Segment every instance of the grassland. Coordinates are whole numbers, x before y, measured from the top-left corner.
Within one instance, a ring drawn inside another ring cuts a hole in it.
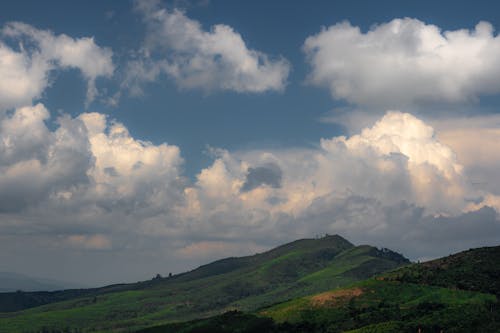
[[[370,246],[355,246],[339,236],[330,236],[319,239],[306,239],[290,243],[261,254],[247,257],[225,259],[206,265],[187,273],[168,278],[154,280],[137,284],[115,286],[87,291],[59,302],[66,294],[58,294],[58,301],[20,311],[0,313],[0,332],[76,331],[81,332],[127,332],[150,326],[213,316],[232,310],[252,312],[262,307],[311,294],[337,288],[408,263],[405,258],[391,251],[382,251]],[[27,297],[34,294],[26,293]]]
[[[16,312],[0,312],[0,332],[108,332],[175,333],[228,332],[252,333],[339,332],[361,333],[388,332],[455,332],[500,332],[500,306],[498,300],[500,265],[500,247],[475,249],[421,264],[411,264],[402,256],[389,250],[379,249],[369,246],[355,246],[335,235],[320,239],[300,240],[254,256],[224,259],[171,278],[156,279],[138,284],[106,287],[85,295]]]
[[[425,263],[408,265],[363,281],[359,281],[346,286],[319,293],[297,298],[261,309],[251,314],[246,314],[233,312],[207,319],[154,327],[139,332],[148,333],[157,333],[180,332],[188,333],[203,332],[235,332],[246,333],[259,332],[286,333],[303,332],[394,333],[407,332],[446,332],[465,333],[476,332],[487,333],[500,332],[500,306],[498,300],[498,275],[500,271],[499,247],[468,250],[461,253]],[[359,248],[344,253],[336,259],[354,252],[363,250]],[[311,276],[320,276],[324,273],[320,271]],[[357,255],[352,260],[360,260]]]
[[[461,290],[455,290],[439,287],[372,279],[354,284],[347,288],[339,289],[320,294],[297,299],[262,310],[261,315],[272,318],[276,323],[283,323],[287,322],[292,324],[307,323],[317,331],[336,332],[342,332],[361,328],[365,326],[382,325],[386,330],[388,326],[397,326],[396,333],[403,327],[416,330],[419,325],[424,327],[427,323],[444,328],[450,328],[445,319],[453,315],[457,315],[467,308],[476,309],[495,303],[497,298],[493,295]]]

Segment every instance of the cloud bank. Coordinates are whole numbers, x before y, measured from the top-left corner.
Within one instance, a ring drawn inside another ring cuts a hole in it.
[[[284,90],[290,67],[288,61],[283,58],[272,59],[267,55],[259,51],[248,48],[241,35],[231,27],[223,24],[217,24],[208,31],[204,30],[198,21],[188,18],[185,13],[177,9],[169,10],[161,7],[157,2],[151,1],[136,2],[136,8],[146,25],[147,33],[143,48],[137,59],[129,62],[125,82],[125,86],[130,89],[132,93],[141,94],[141,83],[155,81],[161,73],[165,74],[174,80],[181,89],[199,89],[206,92],[225,91],[260,93],[267,91],[280,91]]]
[[[462,29],[451,31],[443,31],[437,26],[425,23],[416,19],[404,18],[377,25],[365,32],[347,22],[335,24],[306,39],[303,48],[311,68],[309,79],[312,84],[328,88],[334,98],[346,100],[351,103],[359,105],[395,108],[416,104],[435,102],[460,103],[477,99],[481,95],[500,93],[500,38],[494,32],[492,25],[487,22],[479,22],[473,30]]]
[[[439,141],[433,128],[421,120],[407,113],[392,111],[354,136],[322,139],[317,149],[303,149],[236,151],[216,150],[213,164],[199,172],[193,183],[183,176],[181,150],[176,146],[164,143],[157,145],[133,138],[124,125],[99,113],[84,113],[76,117],[60,116],[54,129],[47,128],[49,113],[41,103],[30,107],[23,107],[3,116],[0,121],[0,229],[2,237],[35,238],[38,254],[58,250],[97,252],[149,257],[157,254],[180,270],[190,263],[200,263],[223,256],[258,251],[293,239],[325,233],[339,233],[355,241],[393,247],[415,258],[433,257],[452,250],[498,241],[500,201],[497,194],[470,186],[464,169],[451,149]]]

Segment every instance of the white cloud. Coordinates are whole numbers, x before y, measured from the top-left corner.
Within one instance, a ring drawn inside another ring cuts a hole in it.
[[[16,22],[6,24],[1,30],[0,37],[0,75],[3,79],[0,83],[0,110],[10,109],[16,107],[30,105],[34,99],[40,98],[43,92],[50,84],[49,75],[50,71],[57,69],[75,68],[80,70],[87,82],[87,104],[94,100],[97,95],[96,80],[100,76],[109,77],[113,74],[114,68],[111,49],[98,47],[92,38],[81,38],[75,39],[63,34],[55,36],[51,31],[37,29],[27,24]],[[10,46],[17,44],[17,49]]]
[[[315,201],[327,196],[345,198],[354,195],[370,198],[377,198],[382,204],[391,205],[403,200],[426,208],[427,212],[433,214],[439,213],[454,214],[462,212],[467,205],[467,195],[471,194],[466,182],[462,166],[458,163],[452,150],[438,141],[435,136],[433,128],[412,115],[399,112],[389,112],[371,127],[364,129],[360,134],[349,137],[336,137],[329,139],[323,139],[319,150],[286,151],[245,153],[235,155],[225,151],[216,160],[212,166],[201,171],[194,189],[196,195],[190,194],[190,198],[200,201],[192,206],[211,207],[200,211],[206,217],[207,209],[219,213],[222,205],[227,210],[253,210],[255,219],[264,212],[279,214],[283,213],[299,216],[308,210]],[[242,190],[248,180],[249,171],[272,164],[280,173],[280,186],[269,186],[263,183],[248,190]]]
[[[200,89],[206,92],[230,90],[230,91],[258,93],[273,90],[284,90],[290,67],[289,62],[282,58],[270,59],[268,55],[256,50],[249,49],[239,33],[229,26],[221,24],[213,26],[210,31],[204,31],[201,25],[198,21],[189,18],[179,9],[167,10],[150,1],[136,2],[138,11],[140,12],[147,27],[147,35],[140,58],[129,63],[125,84],[133,93],[141,93],[141,83],[154,81],[163,72],[175,80],[179,87],[187,89]]]
[[[437,130],[439,139],[451,147],[457,154],[461,163],[470,167],[476,166],[495,167],[500,166],[500,157],[497,153],[498,143],[500,139],[500,115],[496,114],[487,115],[487,114],[464,117],[445,118],[432,121],[433,125]]]
[[[137,257],[158,255],[154,265],[163,260],[171,262],[169,271],[182,270],[221,256],[252,253],[287,241],[323,233],[339,233],[354,241],[392,247],[414,257],[442,255],[449,250],[498,240],[499,222],[494,209],[482,208],[486,204],[499,210],[498,197],[491,193],[469,188],[467,177],[452,150],[439,141],[432,127],[410,114],[392,111],[356,135],[323,139],[317,149],[258,150],[234,152],[214,150],[215,162],[200,172],[191,184],[182,175],[182,160],[179,148],[173,145],[145,142],[132,137],[125,126],[98,113],[85,113],[75,118],[61,116],[55,129],[48,129],[49,114],[43,105],[19,108],[0,118],[0,233],[5,239],[29,237],[37,239],[26,246],[25,251],[44,251],[48,253],[63,249],[80,253],[91,262],[92,253],[126,253]],[[478,198],[474,204],[469,197]],[[433,243],[437,236],[441,241]]]
[[[104,115],[96,113],[85,113],[76,118],[63,116],[58,120],[59,126],[54,132],[48,129],[45,121],[49,119],[49,113],[43,105],[39,104],[35,106],[20,108],[0,119],[0,199],[0,211],[23,211],[27,208],[39,205],[55,205],[54,209],[63,209],[68,205],[76,209],[92,207],[103,211],[115,209],[126,211],[134,211],[138,214],[157,214],[175,203],[175,198],[181,191],[177,188],[182,185],[181,169],[182,161],[178,147],[165,144],[156,145],[132,138],[125,127],[117,122],[109,122]]]
[[[10,115],[3,117],[0,122],[0,186],[0,211],[18,211],[37,204],[50,194],[83,184],[88,181],[86,171],[91,162],[91,158],[85,134],[85,130],[81,122],[73,121],[65,117],[59,118],[59,128],[51,133],[44,123],[49,117],[49,113],[42,104],[31,107],[25,107],[18,109]]]
[[[0,110],[2,110],[23,105],[30,105],[33,99],[39,97],[44,89],[48,84],[47,77],[47,73],[49,66],[39,54],[35,54],[31,57],[24,52],[17,52],[10,48],[5,44],[0,41],[0,74],[2,78],[0,82]]]
[[[158,210],[162,211],[172,204],[177,193],[171,191],[171,186],[179,193],[177,182],[182,183],[180,168],[183,162],[178,146],[164,144],[154,145],[149,142],[133,139],[123,124],[116,122],[108,123],[104,115],[96,113],[86,113],[78,116],[87,129],[91,152],[95,163],[87,172],[93,182],[94,186],[89,192],[94,201],[111,205],[118,203],[128,210],[145,211],[152,209],[158,215]]]
[[[500,156],[498,153],[498,142],[500,142],[500,116],[496,114],[484,114],[465,117],[446,118],[439,120],[432,120],[433,125],[437,130],[439,140],[452,148],[457,155],[458,160],[464,167],[470,183],[472,187],[480,189],[484,191],[486,196],[490,193],[496,195],[500,195],[500,179],[498,176],[498,170],[500,170]]]
[[[436,139],[433,128],[410,114],[397,112],[388,112],[383,118],[378,121],[370,128],[364,129],[360,135],[356,135],[346,140],[338,139],[323,142],[323,147],[328,150],[331,144],[335,146],[343,142],[354,155],[370,156],[375,150],[376,158],[372,160],[382,174],[402,173],[398,169],[399,163],[403,162],[403,168],[408,174],[414,199],[409,201],[425,207],[432,208],[437,211],[441,209],[445,212],[452,212],[463,205],[463,199],[466,191],[463,173],[463,168],[457,161],[454,152]],[[400,161],[402,156],[404,161]]]
[[[303,47],[312,69],[309,79],[313,84],[329,88],[333,97],[337,99],[344,99],[355,104],[392,108],[427,102],[450,102],[455,103],[473,100],[484,94],[495,94],[500,92],[500,38],[494,34],[492,25],[486,22],[481,22],[472,30],[441,31],[439,27],[414,19],[404,18],[377,25],[365,32],[347,22],[339,23],[324,29],[317,34],[307,38]]]

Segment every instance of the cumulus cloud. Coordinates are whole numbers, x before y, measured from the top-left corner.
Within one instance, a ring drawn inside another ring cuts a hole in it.
[[[124,125],[117,122],[108,122],[104,115],[97,113],[85,113],[78,117],[84,124],[88,132],[88,138],[94,163],[87,173],[91,177],[93,184],[91,195],[93,199],[104,207],[110,205],[109,209],[118,204],[121,208],[132,211],[149,210],[164,210],[177,194],[170,191],[171,187],[177,188],[176,182],[182,182],[180,169],[183,162],[179,148],[165,143],[158,145],[132,138]]]
[[[437,26],[425,23],[416,19],[404,18],[377,25],[365,32],[347,22],[335,24],[306,39],[303,48],[311,68],[309,79],[311,83],[329,88],[333,97],[337,99],[344,99],[354,104],[394,108],[414,104],[432,102],[447,102],[456,103],[474,100],[481,95],[500,93],[500,87],[500,57],[500,39],[489,22],[479,22],[473,30],[464,29],[449,31],[443,31]]]
[[[343,198],[353,195],[376,198],[385,204],[393,204],[403,200],[425,207],[430,214],[444,213],[451,214],[462,211],[467,205],[466,197],[469,191],[463,172],[463,167],[458,163],[452,150],[437,140],[433,128],[410,114],[393,111],[388,113],[371,127],[364,129],[360,134],[349,137],[337,137],[322,140],[319,150],[263,152],[246,153],[239,157],[224,151],[211,167],[203,170],[198,176],[196,197],[202,205],[210,199],[225,205],[235,200],[234,205],[270,212],[298,215],[307,210],[317,200],[325,196],[334,196]],[[248,167],[251,165],[262,165],[259,167]]]
[[[156,145],[132,138],[123,124],[113,121],[108,121],[104,115],[96,113],[84,113],[74,119],[64,115],[58,119],[58,128],[51,131],[44,122],[49,119],[49,113],[41,103],[35,106],[20,108],[0,120],[0,199],[2,211],[20,211],[27,207],[33,207],[43,201],[45,205],[54,205],[62,209],[68,205],[80,208],[84,207],[107,211],[114,209],[139,212],[146,215],[165,210],[169,202],[173,203],[178,190],[174,193],[170,189],[183,181],[180,176],[182,161],[178,147],[165,144]]]
[[[57,35],[47,30],[41,30],[20,22],[12,22],[6,24],[0,31],[0,75],[3,79],[0,83],[0,110],[10,109],[21,106],[31,105],[32,101],[41,97],[42,92],[50,85],[49,74],[52,70],[74,68],[79,69],[87,82],[87,103],[93,101],[97,95],[96,82],[98,77],[110,77],[115,69],[112,60],[112,50],[100,47],[95,43],[93,38],[79,38],[75,39],[63,34]]]
[[[140,56],[135,60],[129,62],[124,85],[134,94],[141,94],[141,83],[155,81],[162,72],[174,79],[178,86],[184,89],[200,89],[206,92],[219,91],[228,91],[259,93],[274,90],[280,91],[284,89],[290,68],[289,62],[282,58],[272,59],[267,55],[259,51],[248,48],[241,35],[231,27],[223,24],[216,25],[206,32],[198,21],[188,18],[185,13],[177,9],[169,10],[161,7],[154,1],[135,2],[137,10],[142,16],[147,28],[147,35]]]
[[[49,113],[42,104],[19,108],[0,117],[0,237],[7,243],[10,237],[36,239],[30,242],[49,254],[63,248],[91,257],[93,253],[126,253],[135,258],[154,257],[148,272],[163,260],[172,263],[168,271],[178,271],[225,256],[250,254],[295,239],[325,233],[339,233],[354,241],[392,247],[415,258],[438,256],[469,246],[478,246],[498,241],[500,202],[495,194],[470,187],[463,167],[451,149],[442,143],[430,125],[407,113],[392,111],[356,135],[323,139],[317,148],[303,149],[236,151],[214,150],[214,163],[199,172],[192,183],[181,174],[183,161],[179,148],[165,143],[155,144],[133,138],[124,125],[98,113],[84,113],[76,117],[60,116],[55,129],[48,128]]]
[[[500,136],[500,114],[486,114],[484,115],[475,115],[467,117],[457,117],[440,119],[432,121],[433,125],[437,129],[439,139],[451,147],[457,154],[461,163],[467,166],[478,166],[495,167],[500,165],[500,157],[496,153]]]
[[[196,241],[183,247],[182,254],[195,256],[198,248],[216,253],[234,245],[235,239],[240,242],[257,241],[260,245],[280,243],[309,235],[328,233],[338,233],[356,242],[387,246],[403,252],[414,259],[430,258],[471,247],[497,243],[500,227],[498,197],[470,186],[467,175],[451,148],[439,141],[435,131],[429,124],[407,113],[391,111],[372,125],[353,136],[323,139],[318,149],[230,152],[218,149],[214,163],[200,172],[195,183],[184,189],[184,206],[178,211]],[[149,234],[172,234],[172,224],[150,220]],[[278,173],[280,177],[279,186],[271,186],[267,181],[275,178]],[[210,239],[206,243],[199,239]]]
[[[52,132],[47,128],[45,122],[50,116],[44,105],[38,104],[32,107],[26,107],[20,108],[10,115],[5,116],[0,122],[0,168],[1,172],[0,181],[0,211],[17,211],[36,204],[43,200],[47,195],[86,183],[88,180],[86,172],[91,163],[91,158],[85,134],[86,130],[81,122],[73,121],[64,117],[59,120],[59,128]]]

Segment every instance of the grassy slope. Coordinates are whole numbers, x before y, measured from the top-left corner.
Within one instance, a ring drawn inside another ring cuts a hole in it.
[[[207,319],[175,324],[171,324],[143,329],[140,333],[164,333],[177,332],[190,333],[209,332],[272,333],[317,332],[384,333],[417,332],[418,328],[422,328],[423,332],[440,332],[441,328],[446,332],[497,332],[500,327],[498,308],[495,296],[489,294],[431,286],[372,279],[353,284],[349,287],[312,296],[302,297],[264,309],[253,315],[233,312]]]
[[[491,293],[500,296],[500,246],[495,247],[486,247],[474,249],[462,252],[446,257],[416,265],[405,267],[384,275],[384,279],[404,282],[425,284],[453,288]]]
[[[92,297],[120,291],[141,290],[153,288],[159,285],[178,283],[183,283],[216,275],[228,273],[238,270],[251,269],[256,266],[261,265],[292,252],[317,251],[326,251],[325,255],[332,252],[335,254],[343,250],[353,247],[353,245],[341,237],[336,235],[317,239],[307,239],[299,240],[283,245],[264,253],[251,256],[236,258],[235,257],[223,259],[200,267],[192,271],[176,275],[172,278],[146,281],[136,283],[112,285],[100,288],[78,289],[48,292],[44,291],[38,292],[20,292],[0,293],[0,312],[12,312],[47,304],[59,302],[84,297]]]
[[[240,258],[230,258],[218,261],[181,275],[144,284],[139,289],[136,284],[129,290],[98,294],[46,305],[14,313],[0,313],[0,332],[38,331],[45,327],[61,329],[68,327],[104,331],[126,331],[174,320],[186,320],[214,315],[233,309],[249,311],[278,302],[330,289],[350,283],[407,263],[406,259],[392,252],[379,250],[368,246],[355,247],[339,236],[330,236],[320,239],[299,240],[258,255]]]
[[[307,325],[309,332],[341,332],[345,331],[356,332],[414,332],[420,327],[423,331],[438,332],[442,329],[447,332],[500,332],[500,307],[497,298],[498,294],[500,266],[500,247],[493,247],[470,250],[447,257],[425,263],[406,266],[373,279],[355,283],[346,288],[342,288],[318,295],[309,296],[296,299],[261,310],[260,315],[272,318],[278,323],[302,324]]]
[[[272,318],[278,322],[289,322],[293,323],[308,320],[322,320],[323,314],[331,314],[352,309],[365,309],[399,305],[399,310],[404,312],[413,309],[421,304],[433,304],[458,305],[471,303],[478,304],[483,302],[496,300],[494,295],[461,290],[455,290],[439,287],[405,283],[401,283],[394,281],[385,281],[370,279],[350,285],[348,288],[342,288],[319,294],[296,299],[268,308],[261,310],[261,314]],[[330,320],[328,316],[324,316],[326,321]]]

